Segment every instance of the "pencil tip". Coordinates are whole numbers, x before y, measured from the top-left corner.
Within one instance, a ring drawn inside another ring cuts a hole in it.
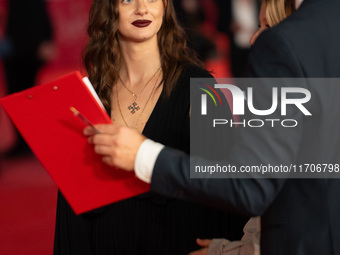
[[[76,115],[80,114],[79,113],[74,107],[70,107],[70,110]]]

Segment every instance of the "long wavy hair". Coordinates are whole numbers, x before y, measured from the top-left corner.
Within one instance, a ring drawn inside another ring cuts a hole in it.
[[[266,13],[267,21],[271,27],[279,23],[290,15],[295,11],[295,0],[265,0],[266,4]]]
[[[87,45],[83,48],[83,62],[92,83],[105,107],[111,109],[111,94],[113,86],[117,83],[121,66],[122,58],[117,34],[118,30],[118,26],[119,14],[118,10],[119,0],[93,0],[89,15],[89,22],[87,31],[89,38]],[[199,60],[194,52],[187,48],[186,36],[183,29],[178,23],[173,5],[172,0],[162,0],[165,8],[162,25],[157,35],[159,48],[161,59],[161,66],[163,73],[163,79],[160,83],[164,83],[163,90],[163,96],[169,96],[182,72],[186,64],[191,64],[196,66],[203,67],[203,63]]]

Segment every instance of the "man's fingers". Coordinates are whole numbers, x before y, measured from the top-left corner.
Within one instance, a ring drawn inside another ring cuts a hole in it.
[[[89,127],[85,127],[83,131],[83,133],[85,136],[89,136],[94,135],[92,128],[88,126]]]
[[[113,157],[107,156],[103,156],[102,159],[102,161],[110,166],[114,166],[114,164],[112,158]]]
[[[115,125],[111,124],[99,124],[94,127],[101,133],[97,134],[92,134],[90,128],[84,128],[84,135],[88,136],[88,143],[93,144],[94,150],[97,154],[104,156],[102,161],[111,166],[116,166],[125,170],[131,171],[134,169],[134,165],[137,152],[141,144],[146,138],[134,129],[122,126]]]
[[[119,125],[109,124],[98,124],[93,126],[102,134],[115,134],[119,132],[120,128],[120,126]],[[91,136],[95,134],[93,131],[92,127],[87,126],[89,127],[84,128],[83,133],[86,136]]]
[[[121,127],[119,125],[109,124],[110,125],[106,124],[99,124],[94,126],[100,133],[109,134],[115,134],[119,131]]]
[[[114,155],[114,151],[110,146],[102,145],[95,145],[94,147],[94,151],[98,154],[103,155],[107,155],[114,156],[113,153]]]
[[[114,141],[114,136],[103,134],[98,134],[91,136],[88,138],[88,142],[91,144],[100,145],[112,145]]]

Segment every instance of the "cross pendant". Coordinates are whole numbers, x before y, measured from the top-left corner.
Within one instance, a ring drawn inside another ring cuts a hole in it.
[[[131,104],[128,108],[131,112],[133,115],[136,111],[140,110],[140,108],[135,101],[134,103],[133,101],[132,106]]]

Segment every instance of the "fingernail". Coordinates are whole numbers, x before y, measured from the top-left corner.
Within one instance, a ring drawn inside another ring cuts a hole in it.
[[[91,134],[91,130],[90,129],[86,127],[83,131],[83,134],[86,135],[90,135]]]

